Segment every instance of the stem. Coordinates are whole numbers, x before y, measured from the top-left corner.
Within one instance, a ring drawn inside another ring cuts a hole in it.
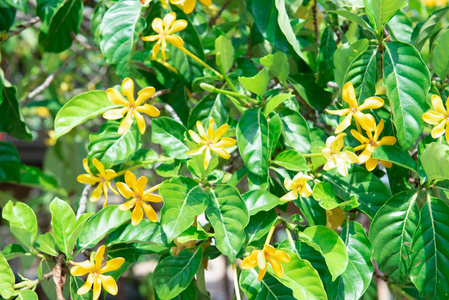
[[[176,47],[180,50],[202,65],[204,67],[214,72],[220,80],[223,80],[223,76],[217,71],[210,66],[202,60],[188,50],[182,46],[178,47]]]
[[[236,298],[237,300],[241,300],[241,297],[239,289],[238,280],[237,268],[235,263],[232,264],[233,274],[234,283]]]
[[[88,184],[86,184],[83,190],[82,195],[79,202],[79,207],[77,211],[76,217],[77,221],[81,215],[85,212],[86,208],[86,206],[90,190],[92,186]]]
[[[34,25],[40,21],[40,18],[38,17],[34,17],[36,18],[33,18],[26,23],[22,25],[18,25],[19,29],[7,35],[5,39],[1,41],[3,42],[7,40],[13,36],[20,34],[22,31]]]
[[[408,294],[400,288],[393,284],[390,284],[389,287],[398,292],[405,298],[411,300],[415,300],[415,298]]]
[[[324,155],[321,153],[308,153],[306,154],[301,154],[304,158],[319,157]]]
[[[64,259],[62,253],[61,253],[57,256],[56,260],[56,264],[54,268],[53,269],[53,278],[55,285],[56,299],[59,300],[65,300],[64,296],[63,295],[63,287],[66,279],[63,270],[63,263]]]
[[[216,55],[217,59],[217,65],[220,71],[224,78],[227,83],[235,93],[239,93],[238,92],[236,88],[233,83],[232,83],[224,70],[222,65],[221,63],[220,56],[221,58],[221,53],[217,53]]]
[[[275,223],[271,228],[268,234],[267,238],[265,242],[265,244],[270,244],[271,239],[274,232],[275,228],[277,224]]]
[[[249,97],[238,93],[225,90],[216,88],[211,85],[205,83],[201,83],[200,86],[203,89],[211,93],[219,93],[235,97],[245,100],[254,104],[259,104],[259,102]]]
[[[177,68],[175,68],[166,62],[160,59],[157,59],[156,62],[158,62],[158,63],[163,65],[164,66],[168,69],[175,73],[175,74],[179,74],[177,70],[175,69]]]

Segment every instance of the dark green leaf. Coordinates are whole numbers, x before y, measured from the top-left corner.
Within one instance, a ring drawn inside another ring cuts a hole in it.
[[[142,219],[140,223],[135,226],[131,224],[124,224],[110,234],[106,242],[108,246],[113,245],[119,243],[133,243],[137,242],[142,244],[147,243],[152,244],[156,244],[162,246],[168,246],[169,244],[166,236],[160,224],[146,219]]]
[[[254,242],[256,242],[260,240],[266,236],[277,219],[277,214],[274,210],[270,210],[266,212],[265,211],[261,211],[255,215],[251,216],[248,224],[245,229],[245,232],[247,240],[246,244],[249,245]],[[261,247],[263,247],[264,240],[263,239]]]
[[[275,114],[269,121],[268,123],[269,129],[269,153],[268,157],[271,158],[272,154],[273,154],[277,144],[281,135],[282,127],[282,123],[280,119],[279,115]]]
[[[10,260],[17,257],[20,257],[28,253],[20,244],[11,243],[4,247],[3,251],[0,253],[7,259],[5,260]],[[39,238],[39,236],[36,240],[36,243]]]
[[[298,112],[291,110],[287,108],[281,108],[276,110],[277,111],[281,119],[283,127],[282,132],[286,145],[294,149],[299,153],[307,153],[310,148],[310,140],[309,129],[305,120]]]
[[[416,168],[416,162],[409,156],[408,152],[396,146],[392,145],[385,145],[376,147],[372,154],[372,157],[378,159],[388,161],[417,173]]]
[[[35,239],[37,235],[37,220],[36,216],[31,208],[27,205],[21,202],[17,202],[15,206],[10,199],[3,209],[2,214],[3,219],[9,221],[10,230],[13,235],[20,243],[28,248],[32,248]]]
[[[315,78],[314,74],[307,73],[305,74],[295,74],[289,77],[289,81],[293,87],[298,93],[306,102],[309,106],[319,111],[323,111],[333,100],[333,94],[325,90],[315,82],[316,78]]]
[[[449,55],[447,51],[449,48],[449,30],[446,30],[440,35],[436,41],[432,61],[435,72],[442,80],[447,77],[449,66]]]
[[[215,123],[218,127],[228,122],[229,114],[229,109],[225,107],[226,97],[221,94],[216,95],[211,95],[207,96],[200,101],[192,110],[189,116],[188,124],[188,128],[196,128],[196,122],[199,121],[203,124],[208,124],[211,118],[214,118]]]
[[[189,150],[184,136],[187,131],[185,127],[181,124],[177,122],[172,119],[165,117],[161,117],[152,121],[152,142],[155,143],[161,144],[166,154],[177,159],[186,159],[190,157],[186,154]]]
[[[18,182],[20,179],[20,158],[17,150],[13,144],[9,142],[0,142],[0,182],[7,181],[13,181]]]
[[[334,37],[334,33],[331,26],[326,27],[321,36],[318,59],[318,83],[323,86],[329,81],[333,81],[334,79],[333,72],[334,74],[333,65],[333,59],[334,53],[337,48]]]
[[[52,192],[57,193],[64,196],[67,196],[67,192],[63,188],[59,188],[57,180],[52,176],[43,172],[37,167],[29,166],[22,164],[20,167],[20,185],[29,187],[38,188],[44,191]]]
[[[289,170],[298,171],[302,171],[302,172],[310,170],[308,166],[307,167],[307,162],[305,158],[299,153],[295,150],[291,149],[289,149],[278,154],[275,158],[273,162],[274,163],[285,168]]]
[[[4,83],[1,83],[1,87],[0,110],[0,132],[6,132],[11,136],[19,139],[26,140],[30,140],[32,136],[26,124],[20,111],[17,96],[17,91],[16,87],[12,86],[5,86]]]
[[[15,18],[16,14],[16,9],[13,7],[5,3],[0,3],[0,32],[4,31],[8,31],[14,23]]]
[[[343,17],[358,24],[359,25],[363,28],[367,29],[373,33],[374,35],[375,33],[373,29],[363,18],[356,14],[352,12],[345,9],[339,9],[334,11],[330,11],[328,12],[334,13]]]
[[[371,49],[367,49],[363,54],[359,55],[356,59],[352,61],[346,74],[344,80],[345,83],[349,81],[353,84],[357,98],[359,104],[361,105],[365,99],[371,97],[375,95],[376,76],[377,60],[377,51]]]
[[[344,81],[346,77],[350,67],[352,63],[357,57],[361,55],[368,49],[369,43],[368,39],[361,39],[354,43],[350,44],[348,43],[344,44],[335,51],[334,56],[334,64],[335,68],[334,72],[336,81],[341,90],[346,82]]]
[[[436,11],[431,14],[428,18],[422,25],[420,28],[416,26],[415,30],[419,28],[416,35],[414,31],[412,38],[415,37],[413,40],[413,44],[419,52],[426,42],[432,35],[436,30],[439,30],[440,26],[437,26],[438,24],[443,18],[449,10],[449,7],[444,8]]]

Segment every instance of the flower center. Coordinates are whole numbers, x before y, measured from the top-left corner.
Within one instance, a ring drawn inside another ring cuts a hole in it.
[[[136,193],[134,194],[134,198],[136,201],[136,203],[141,202],[142,202],[142,196],[140,194]]]
[[[369,144],[373,147],[377,147],[378,145],[378,141],[374,140],[370,140]]]
[[[354,112],[354,114],[358,112],[358,108],[356,107],[357,108],[352,108],[350,109],[353,114]]]
[[[136,108],[134,103],[129,103],[128,108],[131,112],[132,111]]]
[[[209,140],[207,140],[206,145],[206,147],[210,147],[209,148],[214,146],[215,144],[213,140],[211,139]]]
[[[445,119],[449,121],[449,112],[443,117],[447,118]]]
[[[95,277],[98,277],[100,274],[100,270],[95,266],[94,266],[91,271],[90,273]]]
[[[107,179],[104,177],[100,177],[100,182],[104,184],[105,183],[107,182]]]

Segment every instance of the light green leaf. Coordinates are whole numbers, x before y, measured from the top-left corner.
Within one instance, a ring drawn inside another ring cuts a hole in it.
[[[21,292],[20,290],[18,297],[15,299],[20,300],[37,300],[39,299],[37,294],[33,291],[31,290],[22,290]]]
[[[279,205],[287,203],[282,201],[278,197],[265,190],[258,189],[256,190],[250,191],[242,195],[248,209],[250,215],[254,215],[261,211],[269,211],[274,207]]]
[[[281,52],[275,52],[277,53],[267,55],[267,56],[260,58],[260,62],[263,66],[267,67],[271,76],[279,79],[279,81],[284,82],[287,80],[289,73],[289,66],[288,59],[285,53]],[[268,115],[268,113],[265,114]]]
[[[19,182],[20,180],[20,158],[17,150],[15,146],[10,142],[0,142],[0,182],[8,181],[12,181]]]
[[[447,51],[449,48],[449,30],[446,30],[440,35],[436,41],[432,61],[435,72],[442,80],[447,76],[449,68],[449,55]]]
[[[383,65],[384,84],[387,90],[387,94],[392,106],[393,121],[397,132],[398,143],[406,150],[418,139],[424,127],[424,122],[422,118],[423,113],[427,110],[426,96],[430,86],[430,75],[426,65],[418,52],[412,45],[401,42],[392,42],[386,44]]]
[[[249,221],[249,214],[244,202],[236,188],[228,185],[219,185],[213,189],[209,189],[209,204],[206,210],[206,215],[214,229],[215,233],[215,244],[222,254],[226,255],[233,264],[242,247],[245,241],[245,235],[242,233]]]
[[[410,43],[412,39],[413,27],[412,21],[408,15],[404,11],[399,10],[395,16],[388,22],[387,27],[387,31],[393,41],[400,41]]]
[[[264,112],[265,116],[268,117],[271,112],[275,110],[276,106],[277,107],[283,102],[288,99],[293,98],[294,98],[294,95],[289,93],[287,94],[281,93],[283,94],[278,94],[268,100],[267,104],[265,105]]]
[[[307,153],[310,148],[310,138],[309,129],[304,117],[297,112],[286,108],[281,108],[276,110],[281,119],[283,127],[282,132],[284,139],[286,145],[294,149],[299,153]]]
[[[37,235],[37,219],[35,214],[33,210],[27,205],[21,202],[17,202],[15,206],[11,200],[4,207],[2,212],[2,216],[5,220],[9,221],[10,230],[13,235],[20,243],[28,248],[32,248],[35,239]]]
[[[432,143],[426,147],[420,159],[425,172],[427,176],[429,181],[436,180],[449,179],[449,146],[439,143]]]
[[[83,280],[76,276],[70,276],[70,291],[71,299],[76,300],[89,300],[93,299],[93,289],[89,290],[89,292],[85,294],[81,295],[78,295],[77,291],[86,283]]]
[[[197,183],[197,182],[192,179],[184,177],[177,177],[163,183],[159,189],[160,193],[164,200],[164,205],[161,211],[161,224],[169,242],[170,242],[191,226],[197,216],[204,212],[208,203],[207,195]]]
[[[55,257],[58,255],[58,249],[53,235],[49,232],[44,233],[44,234],[37,236],[35,243],[35,248],[40,251]]]
[[[269,73],[268,68],[264,67],[259,73],[252,77],[241,77],[243,76],[238,77],[239,82],[247,89],[252,92],[261,97],[264,95],[267,89],[268,82],[270,81]]]
[[[341,90],[346,82],[344,81],[346,77],[350,67],[352,63],[357,57],[361,55],[368,49],[369,45],[369,41],[366,39],[361,39],[354,43],[350,44],[348,43],[344,44],[337,49],[334,54],[334,66],[335,68],[334,72],[335,76],[335,80],[340,88]]]
[[[358,206],[358,202],[355,196],[351,196],[351,200],[340,203],[335,195],[335,194],[330,185],[325,182],[320,182],[315,184],[313,188],[313,198],[318,201],[321,207],[327,210],[331,210],[337,207],[341,207],[343,209],[353,209]]]
[[[231,40],[230,40],[226,37],[224,35],[220,35],[216,40],[215,38],[215,50],[217,54],[221,54],[216,56],[217,65],[221,64],[222,67],[224,72],[227,73],[231,68],[233,64],[234,60],[234,48],[233,48]]]
[[[184,136],[187,131],[185,127],[181,124],[177,122],[172,119],[165,117],[161,117],[152,121],[152,142],[160,144],[163,148],[167,155],[177,159],[186,159],[190,157],[186,154],[189,150]]]
[[[11,244],[6,245],[1,253],[5,258],[6,260],[10,260],[14,258],[20,257],[28,253],[20,244],[11,243]]]
[[[214,234],[213,233],[209,233],[205,231],[201,228],[198,228],[194,226],[190,226],[189,228],[180,234],[177,238],[178,243],[182,244],[191,241],[195,241],[205,240],[209,238],[214,236]]]
[[[258,273],[255,269],[243,269],[240,275],[239,279],[239,283],[242,289],[249,300],[294,300],[293,294],[291,290],[287,287],[279,282],[276,278],[266,273],[261,281],[257,281]]]
[[[18,9],[22,11],[26,14],[27,12],[27,0],[5,0],[6,4],[7,4]]]
[[[67,133],[75,127],[83,123],[87,120],[95,117],[100,114],[117,107],[117,105],[113,104],[107,97],[105,92],[96,90],[80,94],[69,101],[60,109],[55,119],[55,134],[57,138]]]
[[[69,244],[69,237],[71,233],[72,233],[76,226],[76,219],[75,214],[69,204],[62,200],[57,198],[56,198],[50,203],[51,219],[51,223],[53,230],[54,236],[56,243],[61,251],[70,259],[75,244]]]
[[[419,29],[419,30],[416,36],[414,31],[412,38],[415,37],[413,40],[413,44],[419,52],[420,51],[428,39],[432,36],[434,32],[440,29],[439,22],[444,19],[444,17],[449,10],[449,7],[445,7],[432,13]]]
[[[375,33],[375,31],[373,29],[363,18],[356,14],[352,12],[345,9],[337,9],[339,10],[329,11],[329,13],[333,13],[341,16],[347,19],[356,23],[362,27],[363,28],[367,29],[373,33],[374,35]]]
[[[269,128],[269,146],[268,157],[270,158],[274,151],[281,135],[282,127],[282,123],[278,114],[276,114],[269,120],[268,124]]]
[[[377,33],[381,32],[383,28],[383,25],[387,23],[396,13],[400,9],[404,6],[406,0],[389,0],[391,1],[383,0],[364,0],[365,8],[367,14],[370,21],[374,26],[373,26],[376,30]]]
[[[16,295],[15,291],[14,291],[13,287],[15,283],[15,277],[13,272],[5,257],[1,254],[0,255],[0,296],[6,299],[8,299],[14,295]]]
[[[416,162],[409,156],[408,152],[396,146],[392,145],[382,145],[384,146],[379,146],[375,148],[372,154],[372,158],[388,161],[417,173],[416,168]]]
[[[299,172],[305,172],[310,170],[308,166],[307,167],[307,162],[305,158],[299,153],[295,150],[291,149],[289,149],[278,154],[272,162],[287,169]]]

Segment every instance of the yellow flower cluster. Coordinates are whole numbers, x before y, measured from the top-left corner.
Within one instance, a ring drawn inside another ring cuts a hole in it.
[[[425,122],[431,125],[437,125],[432,129],[431,134],[432,138],[438,138],[444,135],[447,142],[449,143],[449,97],[446,101],[445,107],[441,98],[437,95],[433,95],[431,98],[432,105],[434,110],[430,110],[429,112],[424,113],[422,117]]]
[[[274,249],[274,247],[268,244],[265,244],[263,250],[253,250],[250,255],[243,259],[241,266],[244,269],[249,269],[254,268],[258,265],[259,271],[257,280],[260,281],[262,280],[266,273],[267,267],[268,266],[267,262],[271,265],[277,277],[283,277],[284,272],[281,263],[288,263],[291,259],[289,255],[285,252],[278,249]]]

